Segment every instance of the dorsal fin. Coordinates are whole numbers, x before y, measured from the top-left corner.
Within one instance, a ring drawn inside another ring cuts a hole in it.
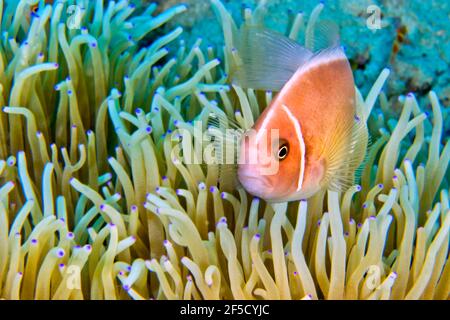
[[[312,51],[315,52],[330,48],[336,47],[340,45],[340,37],[339,28],[337,24],[333,22],[328,20],[324,20],[319,22],[315,24],[314,29],[312,43]]]
[[[321,67],[322,65],[330,63],[334,61],[341,60],[348,60],[341,45],[336,47],[330,47],[326,49],[320,51],[311,56],[307,61],[303,63],[296,73],[296,77],[300,77],[309,70],[313,69],[316,67]],[[288,91],[290,87],[286,87]]]
[[[238,54],[242,61],[235,71],[232,75],[234,82],[238,85],[245,88],[252,88],[258,90],[264,90],[279,91],[295,73],[301,65],[305,63],[312,55],[312,52],[303,47],[296,42],[279,33],[258,27],[252,27],[244,26],[241,30],[237,45]]]

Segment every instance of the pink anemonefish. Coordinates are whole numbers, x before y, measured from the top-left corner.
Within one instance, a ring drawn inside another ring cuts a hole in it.
[[[338,32],[335,36],[323,35],[327,42],[323,49],[314,53],[288,38],[280,34],[256,27],[244,27],[239,36],[237,51],[241,61],[234,73],[234,82],[241,87],[279,92],[269,106],[265,109],[249,132],[245,134],[241,140],[237,173],[240,183],[250,193],[271,202],[279,202],[292,201],[309,198],[322,189],[341,191],[353,184],[356,170],[364,159],[368,142],[368,134],[365,122],[357,116],[356,111],[354,79],[350,65],[342,47],[338,43]],[[275,164],[276,170],[267,170]],[[252,156],[256,157],[256,161],[249,161]],[[277,130],[277,135],[271,133],[273,129]]]

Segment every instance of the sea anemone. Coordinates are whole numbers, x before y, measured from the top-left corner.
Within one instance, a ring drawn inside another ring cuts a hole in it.
[[[219,181],[220,167],[214,161],[203,165],[201,156],[213,152],[207,131],[211,115],[225,115],[245,129],[250,128],[263,109],[270,103],[273,94],[229,85],[230,66],[239,59],[232,43],[236,25],[219,0],[210,0],[223,26],[225,41],[224,53],[201,49],[199,40],[189,49],[182,40],[176,44],[174,53],[167,49],[184,32],[180,27],[157,38],[153,31],[188,8],[182,4],[153,17],[157,5],[135,6],[124,0],[103,5],[103,1],[71,0],[50,5],[38,0],[0,1],[1,46],[0,51],[0,105],[5,106],[0,114],[0,239],[0,297],[6,299],[418,299],[448,299],[450,291],[449,238],[450,223],[449,184],[450,143],[442,136],[449,121],[449,110],[441,107],[437,95],[430,91],[431,113],[420,107],[412,93],[397,99],[402,111],[398,114],[381,90],[390,70],[383,70],[365,99],[357,92],[358,117],[370,128],[372,143],[361,171],[359,183],[341,194],[326,190],[305,201],[272,205],[251,196],[242,189]],[[323,7],[322,3],[313,11],[306,27],[306,46],[314,42],[314,25]],[[259,23],[265,10],[262,4],[253,12],[246,8],[245,23]],[[299,14],[288,34],[297,39],[303,20]],[[39,5],[30,17],[30,6]]]

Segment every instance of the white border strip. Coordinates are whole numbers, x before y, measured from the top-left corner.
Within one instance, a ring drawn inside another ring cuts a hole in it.
[[[293,123],[299,143],[300,147],[301,159],[299,176],[297,190],[295,191],[299,191],[302,187],[304,177],[305,165],[305,145],[302,134],[300,125],[299,120],[295,117],[287,106],[283,104],[282,107],[283,107],[283,111],[285,111],[289,118],[292,123]]]

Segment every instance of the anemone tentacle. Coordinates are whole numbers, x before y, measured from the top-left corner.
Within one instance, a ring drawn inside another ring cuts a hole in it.
[[[232,129],[236,123],[247,129],[271,101],[272,93],[257,92],[229,85],[230,66],[239,62],[232,44],[236,25],[219,0],[210,0],[223,26],[226,46],[223,52],[203,51],[199,41],[190,49],[181,39],[175,53],[165,48],[177,41],[183,30],[178,28],[155,40],[154,31],[188,8],[181,4],[155,16],[156,4],[141,8],[123,0],[103,5],[103,1],[71,0],[50,5],[38,0],[0,1],[2,37],[0,41],[0,255],[0,297],[6,299],[415,299],[448,299],[450,291],[449,239],[450,235],[449,171],[450,145],[444,135],[449,115],[433,91],[429,96],[432,108],[431,117],[420,107],[413,94],[400,97],[401,115],[395,114],[381,89],[390,71],[383,70],[366,99],[357,91],[357,111],[370,130],[373,143],[363,167],[359,183],[341,194],[324,190],[309,200],[273,206],[250,195],[240,188],[230,190],[219,184],[219,165],[188,161],[189,151],[200,149],[197,160],[208,150],[204,134],[197,134],[198,121],[202,121],[201,133],[205,131],[210,113],[231,118],[225,125]],[[296,39],[304,16],[298,16],[288,34]],[[259,9],[254,15],[247,9],[247,23],[258,23],[264,10]],[[314,44],[314,21],[307,26],[306,44]],[[78,5],[81,14],[76,21],[67,8]],[[28,18],[32,5],[39,5],[36,14]],[[318,7],[313,15],[315,21],[322,8]]]

